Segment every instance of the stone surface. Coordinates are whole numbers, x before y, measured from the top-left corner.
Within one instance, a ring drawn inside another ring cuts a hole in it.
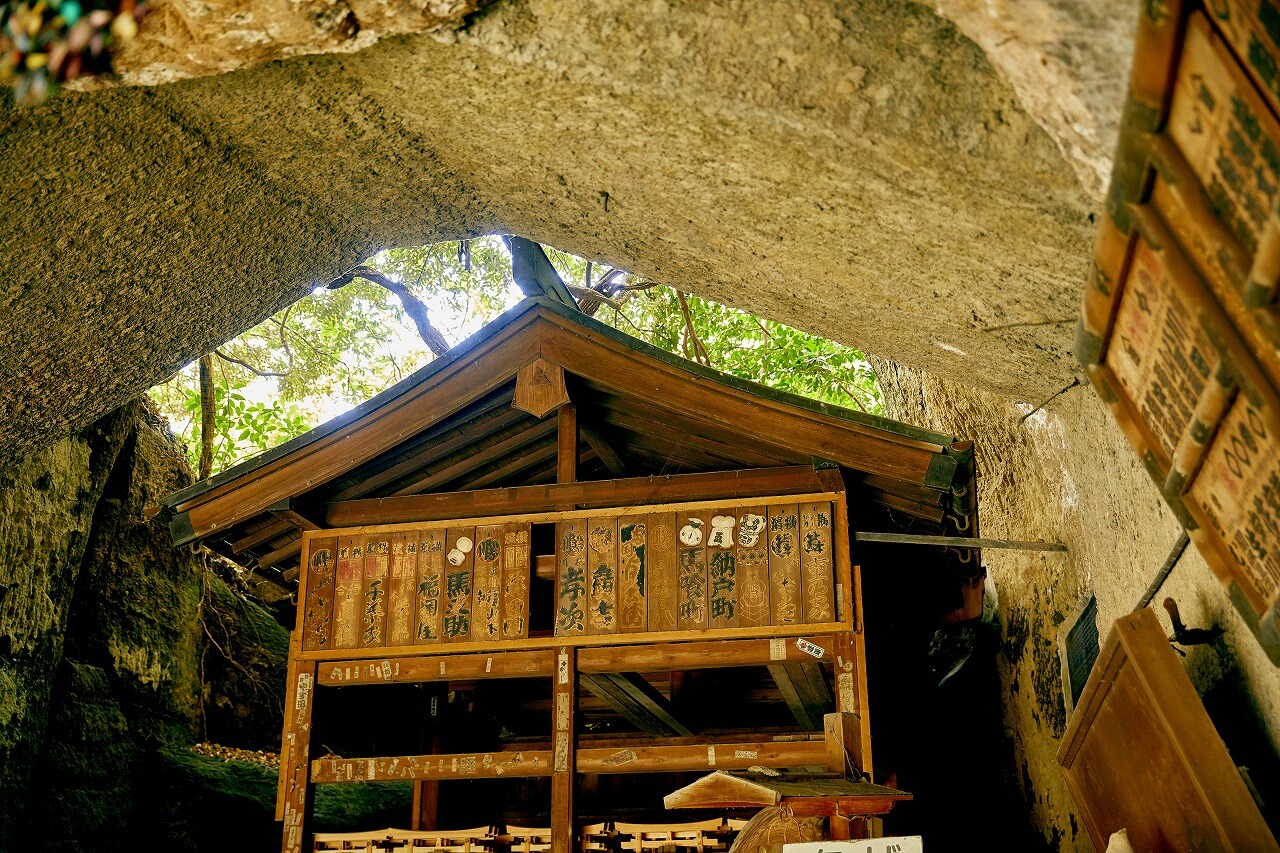
[[[961,29],[926,6],[900,0],[866,2],[564,3],[530,0],[493,4],[461,30],[385,38],[356,53],[305,56],[172,84],[68,94],[36,109],[0,113],[0,206],[21,213],[0,220],[0,254],[12,272],[0,290],[0,343],[0,457],[43,446],[109,409],[379,248],[502,230],[518,233],[936,372],[1029,400],[1044,396],[1071,376],[1070,329],[1088,259],[1094,198],[1046,128],[1057,125],[1020,103],[1019,90]],[[1033,58],[1057,46],[1042,26]]]
[[[273,823],[274,777],[265,794],[250,786],[228,803],[217,766],[189,753],[188,748],[202,736],[240,747],[279,746],[287,633],[268,614],[233,593],[206,568],[206,555],[173,547],[165,526],[147,520],[146,511],[159,497],[191,482],[184,454],[142,404],[134,402],[0,476],[0,803],[0,848],[81,851],[131,849],[220,850],[233,840],[218,810],[260,822],[262,847],[279,847],[278,826]],[[354,793],[336,805],[338,826],[353,803],[382,802],[387,795]],[[157,810],[156,803],[183,805]]]

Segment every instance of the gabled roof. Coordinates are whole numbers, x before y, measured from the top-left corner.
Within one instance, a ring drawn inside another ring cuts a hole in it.
[[[549,298],[523,300],[439,359],[352,410],[268,452],[170,496],[163,501],[177,541],[205,539],[235,553],[274,558],[287,552],[302,520],[291,508],[306,506],[316,513],[335,500],[466,490],[546,482],[554,475],[554,418],[539,420],[509,406],[517,372],[540,358],[564,369],[578,407],[583,437],[584,479],[637,474],[677,473],[805,464],[820,456],[860,474],[885,503],[936,523],[942,518],[958,469],[953,437],[796,396],[722,374],[653,347]],[[961,463],[961,478],[971,477],[971,469]]]

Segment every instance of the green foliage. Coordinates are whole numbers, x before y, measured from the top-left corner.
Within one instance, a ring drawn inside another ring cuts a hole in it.
[[[883,412],[883,402],[875,373],[861,351],[697,296],[686,296],[695,335],[706,351],[705,363],[724,373],[802,396],[874,414]],[[594,317],[655,346],[693,360],[698,360],[676,292],[672,287],[658,286],[624,293],[617,308],[604,304]],[[548,255],[566,283],[585,285],[586,261],[549,248]],[[591,280],[598,281],[605,270],[595,269]],[[628,276],[631,286],[646,284]]]
[[[218,349],[214,367],[217,407],[213,470],[217,471],[276,446],[380,392],[433,358],[395,296],[376,284],[358,278],[337,290],[317,288],[312,294]],[[678,292],[667,286],[651,286],[627,274],[618,281],[640,289],[624,291],[599,308],[596,318],[662,349],[697,360],[731,375],[833,404],[879,414],[881,399],[874,372],[858,350],[694,296],[686,296],[693,334],[686,323]],[[522,298],[511,277],[509,253],[498,237],[482,237],[469,242],[469,264],[464,262],[463,246],[456,242],[380,252],[368,264],[405,285],[428,306],[432,323],[455,345]],[[197,366],[193,363],[150,393],[188,447],[193,466],[199,458],[199,395]],[[568,285],[584,286],[587,261],[549,248],[548,254]],[[593,282],[609,270],[594,267]]]

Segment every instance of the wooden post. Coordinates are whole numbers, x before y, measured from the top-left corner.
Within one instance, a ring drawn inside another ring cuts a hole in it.
[[[845,740],[845,747],[859,770],[871,777],[872,766],[869,717],[866,707],[867,682],[865,668],[865,656],[861,634],[842,632],[835,635],[836,712],[849,713],[857,718],[857,737],[846,725],[842,730],[850,734]]]
[[[561,406],[557,411],[558,460],[557,469],[557,483],[570,483],[575,481],[578,456],[578,442],[579,438],[576,407],[572,402]]]
[[[296,661],[294,677],[289,684],[289,696],[286,706],[286,715],[289,722],[282,747],[283,811],[282,853],[300,853],[311,848],[310,838],[311,832],[310,823],[314,789],[310,779],[309,744],[317,664],[313,661]]]
[[[428,781],[414,781],[413,786],[412,812],[411,829],[425,831],[438,829],[439,797],[439,780]],[[424,715],[430,722],[429,734],[422,738],[424,747],[429,745],[428,754],[438,754],[441,748],[440,731],[440,721],[447,692],[447,683],[424,685],[423,695],[428,705]]]
[[[577,681],[576,650],[573,646],[558,649],[555,674],[553,678],[553,753],[551,819],[551,853],[572,853],[575,846],[574,800],[576,755],[576,740],[575,721],[577,706]]]

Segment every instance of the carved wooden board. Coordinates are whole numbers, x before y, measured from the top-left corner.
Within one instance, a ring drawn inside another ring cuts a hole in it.
[[[808,503],[799,506],[801,569],[804,591],[805,623],[817,623],[834,621],[836,613],[833,567],[832,508],[830,503]]]
[[[798,506],[793,505],[769,506],[767,532],[769,556],[771,623],[775,625],[797,624],[803,622],[802,579],[800,567]]]
[[[617,577],[618,527],[616,518],[601,517],[590,519],[587,524],[587,631],[589,635],[611,634],[617,632]]]
[[[1105,849],[1112,833],[1126,828],[1133,850],[1277,850],[1277,844],[1175,653],[1171,650],[1158,619],[1149,608],[1118,619],[1105,643],[1067,729],[1057,756],[1069,788],[1097,850]]]
[[[362,627],[360,644],[361,648],[378,648],[386,645],[385,631],[387,619],[387,596],[390,578],[390,542],[388,536],[366,538],[361,606],[362,618]]]
[[[416,552],[417,578],[416,594],[417,608],[417,624],[415,634],[415,644],[439,643],[443,634],[442,624],[445,607],[444,588],[445,544],[445,530],[433,529],[409,534],[406,550],[411,558]]]
[[[362,623],[361,596],[363,585],[363,537],[342,537],[339,541],[337,574],[334,605],[334,634],[333,649],[354,649],[359,647],[360,632]]]
[[[504,546],[503,542],[504,530],[502,525],[489,525],[476,528],[476,540],[474,544],[474,559],[472,639],[478,641],[497,641],[500,637],[502,629],[501,597],[503,581]]]
[[[503,640],[527,638],[529,634],[529,590],[531,566],[531,538],[530,524],[514,522],[504,525],[504,558],[501,595],[502,623],[501,635]]]
[[[647,517],[643,516],[625,516],[618,519],[617,623],[620,634],[646,631],[646,596],[648,537]]]
[[[471,627],[473,615],[473,584],[475,528],[449,528],[446,533],[445,548],[445,561],[444,610],[442,630],[442,638],[445,643],[464,642],[471,640]]]
[[[648,581],[646,594],[647,626],[649,631],[675,631],[678,627],[678,569],[676,549],[678,529],[674,512],[648,515],[647,532],[648,547],[647,554]]]
[[[588,527],[583,519],[557,523],[556,548],[557,552],[556,607],[555,635],[560,636],[575,636],[585,634],[588,602],[587,587],[587,571],[588,561],[586,536]]]
[[[1275,662],[1280,663],[1280,491],[1275,480],[1280,467],[1280,325],[1276,296],[1280,283],[1280,67],[1280,6],[1272,1],[1223,0],[1202,13],[1199,5],[1170,0],[1142,6],[1126,114],[1075,352],[1168,501]]]
[[[707,533],[709,529],[710,513],[677,513],[678,621],[679,629],[683,631],[707,629],[708,625]]]
[[[337,565],[337,538],[331,537],[312,541],[307,560],[308,572],[307,593],[300,623],[303,627],[303,649],[309,651],[330,648],[334,595]]]
[[[417,562],[416,553],[410,554],[407,550],[410,534],[395,534],[389,537],[390,545],[389,583],[387,598],[387,621],[386,636],[387,644],[392,646],[409,645],[414,642],[416,607]]]

